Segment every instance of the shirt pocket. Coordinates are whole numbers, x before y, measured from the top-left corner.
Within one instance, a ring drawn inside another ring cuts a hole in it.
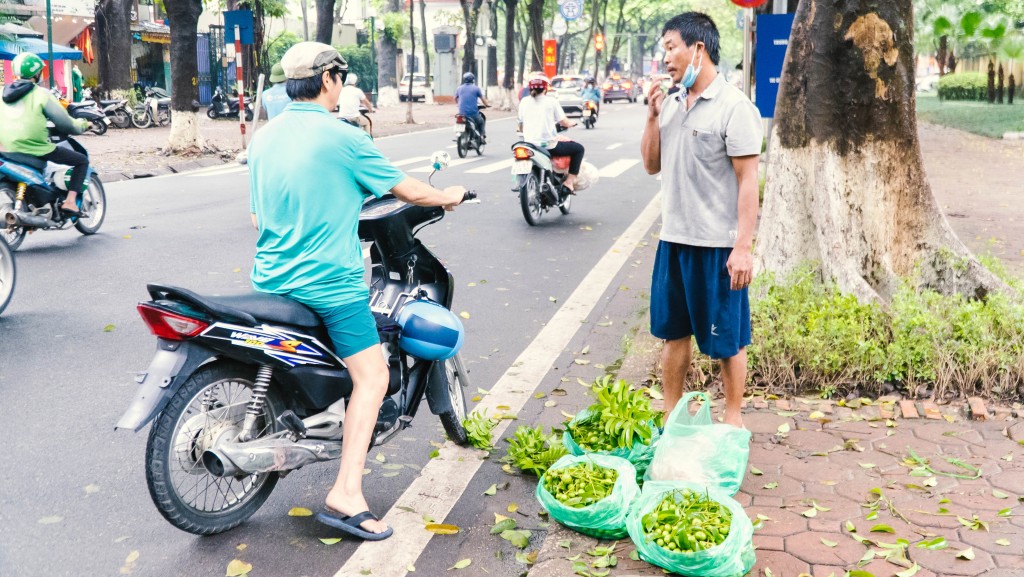
[[[692,149],[699,155],[706,158],[718,156],[724,154],[726,149],[726,145],[724,137],[716,131],[708,129],[689,127],[683,127],[686,132],[686,136],[692,144]]]

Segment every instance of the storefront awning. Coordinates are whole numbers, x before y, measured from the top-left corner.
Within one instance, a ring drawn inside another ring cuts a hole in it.
[[[37,54],[44,58],[48,56],[49,51],[47,42],[40,38],[26,37],[22,37],[11,41],[4,41],[0,40],[0,60],[13,60],[19,53],[26,52]],[[80,60],[83,54],[79,50],[55,43],[53,46],[53,58],[56,60]]]

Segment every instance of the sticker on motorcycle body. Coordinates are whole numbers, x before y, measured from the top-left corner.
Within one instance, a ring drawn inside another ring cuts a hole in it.
[[[201,336],[230,342],[236,346],[262,350],[268,355],[290,366],[313,364],[318,365],[331,365],[327,358],[332,357],[342,362],[322,344],[314,338],[304,335],[293,333],[266,325],[257,328],[220,323],[215,323],[205,330]]]
[[[513,164],[511,172],[515,175],[529,174],[532,170],[533,165],[532,161],[528,160],[518,160]]]

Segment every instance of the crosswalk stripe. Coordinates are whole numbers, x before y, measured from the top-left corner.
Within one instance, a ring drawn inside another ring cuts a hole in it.
[[[393,166],[398,167],[416,163],[426,160],[429,160],[430,157],[424,156],[417,156],[397,161],[393,161],[392,164]]]
[[[639,159],[619,159],[601,168],[599,173],[601,178],[613,178],[620,175],[634,166],[639,163]]]
[[[613,150],[622,146],[622,143],[615,143],[606,147],[606,150]]]
[[[507,159],[482,166],[467,171],[467,173],[474,174],[485,174],[511,168],[514,161],[512,157]]]
[[[447,168],[454,168],[464,164],[478,161],[481,157],[473,157],[471,158],[457,159],[452,161]],[[428,173],[433,171],[433,166],[428,164],[423,166],[412,169],[406,172],[413,173]]]

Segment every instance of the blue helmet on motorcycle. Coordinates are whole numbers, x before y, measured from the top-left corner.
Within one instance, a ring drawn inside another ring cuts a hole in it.
[[[458,317],[440,304],[427,300],[416,300],[408,303],[401,309],[396,320],[402,329],[399,345],[406,353],[421,359],[433,361],[446,360],[456,355],[463,345],[465,330]]]

